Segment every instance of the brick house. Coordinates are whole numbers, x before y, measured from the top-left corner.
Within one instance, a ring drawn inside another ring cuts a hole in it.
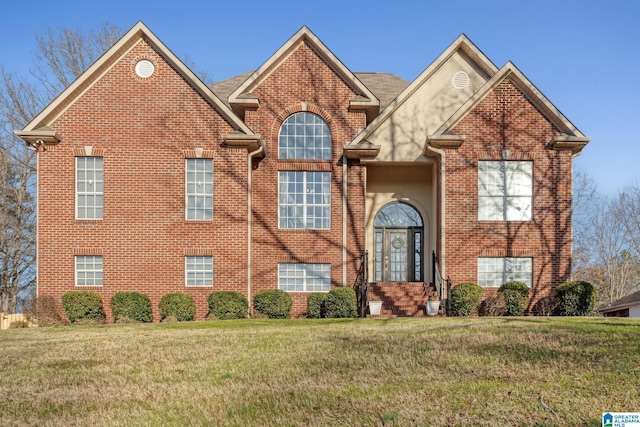
[[[408,316],[424,315],[424,300],[430,293],[446,297],[443,281],[480,283],[488,297],[506,280],[522,280],[531,287],[529,311],[558,284],[570,279],[572,162],[589,140],[537,90],[511,62],[499,69],[463,34],[411,83],[387,73],[352,73],[307,27],[302,28],[256,70],[206,87],[142,22],[136,25],[17,135],[38,153],[38,293],[59,299],[66,291],[77,289],[99,292],[110,318],[108,303],[114,292],[136,290],[149,295],[155,307],[164,294],[183,291],[195,299],[200,320],[207,315],[207,296],[215,290],[236,290],[251,298],[259,290],[280,288],[290,293],[294,302],[293,316],[305,314],[308,292],[325,292],[334,287],[368,284],[369,298],[383,299],[383,313]]]

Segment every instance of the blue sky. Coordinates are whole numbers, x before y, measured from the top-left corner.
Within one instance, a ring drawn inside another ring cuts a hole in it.
[[[626,185],[640,181],[640,54],[640,2],[635,0],[581,1],[522,0],[392,1],[326,0],[322,2],[265,0],[225,1],[110,0],[54,1],[31,0],[3,3],[0,30],[0,64],[10,71],[27,74],[35,48],[35,36],[51,28],[93,29],[106,22],[126,31],[141,19],[178,57],[188,56],[196,71],[204,70],[215,82],[258,67],[303,25],[307,25],[347,67],[354,71],[390,72],[412,81],[460,34],[465,33],[499,68],[510,60],[592,141],[575,162],[576,168],[587,172],[605,194],[615,194]]]

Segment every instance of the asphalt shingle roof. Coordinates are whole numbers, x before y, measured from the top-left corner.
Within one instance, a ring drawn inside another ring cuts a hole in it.
[[[608,309],[615,308],[628,305],[633,305],[633,303],[640,302],[640,291],[633,293],[622,298],[614,302],[608,306],[601,309],[601,311],[608,311]]]
[[[391,73],[358,72],[354,75],[380,100],[380,110],[382,110],[390,103],[411,83]],[[255,71],[249,71],[244,73],[216,83],[209,85],[210,89],[229,107],[228,97]]]
[[[380,100],[380,109],[381,111],[395,99],[395,98],[411,83],[393,74],[389,73],[361,72],[354,73],[359,80]]]

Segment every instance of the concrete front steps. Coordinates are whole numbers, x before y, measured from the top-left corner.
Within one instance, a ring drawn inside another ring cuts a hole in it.
[[[437,295],[435,287],[431,284],[420,282],[380,282],[376,283],[369,283],[368,288],[368,294],[369,300],[378,300],[382,301],[382,307],[380,316],[372,316],[368,313],[367,317],[427,317],[426,312],[425,303],[428,297]],[[439,312],[439,315],[443,315],[442,307]]]

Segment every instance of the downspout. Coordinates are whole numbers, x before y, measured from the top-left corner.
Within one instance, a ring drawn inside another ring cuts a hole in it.
[[[252,297],[252,224],[253,220],[252,209],[252,167],[253,159],[255,156],[264,152],[264,145],[260,144],[259,148],[248,154],[247,174],[247,253],[247,289],[248,311],[248,316],[251,317]]]
[[[428,150],[440,155],[441,161],[440,186],[441,195],[440,202],[441,221],[440,222],[440,234],[441,238],[440,245],[440,254],[441,274],[443,279],[447,277],[446,270],[446,227],[445,227],[447,215],[446,214],[446,155],[444,149],[448,148],[457,150],[464,142],[467,136],[448,134],[444,135],[439,134],[428,136],[423,151],[425,155]],[[449,299],[447,294],[447,300]]]
[[[36,301],[38,301],[39,295],[39,265],[40,247],[39,243],[40,241],[39,237],[40,225],[39,205],[40,197],[39,173],[40,169],[40,155],[36,150],[36,216],[36,278],[35,276],[36,284]]]
[[[343,153],[342,160],[343,160],[342,169],[342,180],[343,184],[342,199],[342,285],[343,287],[347,286],[347,213],[347,181],[348,177],[347,158]]]
[[[441,274],[443,278],[446,277],[446,252],[444,248],[446,247],[445,228],[446,213],[445,208],[445,201],[446,195],[445,191],[446,177],[446,158],[444,150],[436,148],[427,143],[426,149],[440,155],[441,161],[440,184],[440,194],[441,192],[440,204],[441,220],[439,225],[441,238],[440,243],[440,256],[439,258],[440,262]],[[435,276],[431,279],[435,281]]]

